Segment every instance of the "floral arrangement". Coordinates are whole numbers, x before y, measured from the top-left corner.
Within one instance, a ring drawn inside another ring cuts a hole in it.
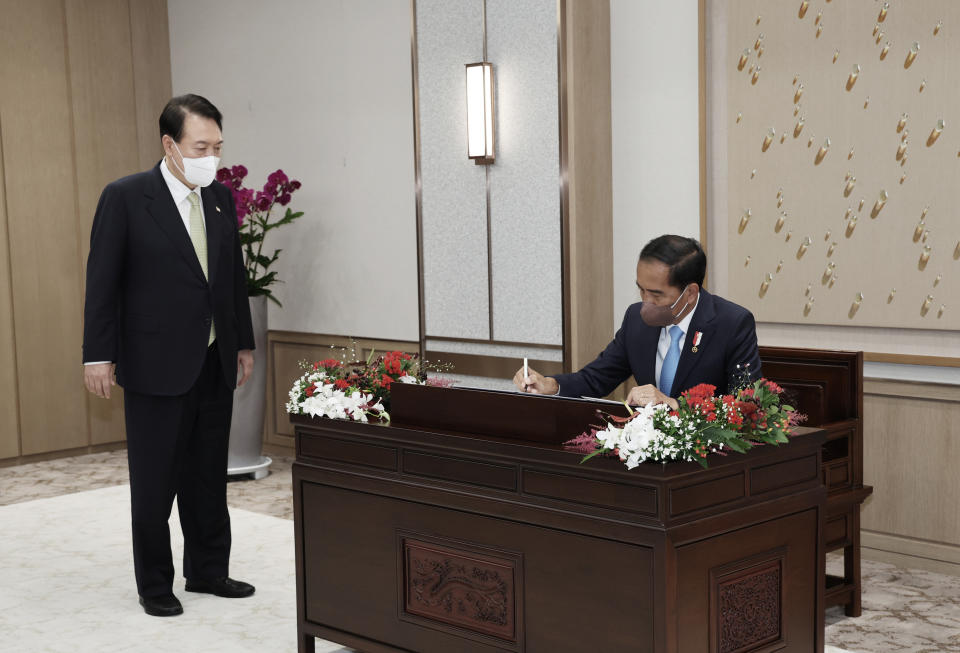
[[[217,173],[217,180],[229,187],[234,200],[238,222],[240,238],[246,264],[248,296],[264,296],[281,306],[269,287],[280,281],[276,276],[276,271],[267,270],[278,258],[282,250],[276,249],[271,256],[263,254],[263,245],[267,232],[292,222],[302,216],[304,212],[295,212],[288,208],[280,219],[271,222],[271,214],[276,206],[287,207],[291,200],[292,194],[301,187],[301,182],[291,179],[280,169],[270,174],[261,191],[243,187],[243,181],[249,172],[243,165],[236,165],[230,168],[221,168]]]
[[[762,378],[730,394],[715,396],[716,386],[703,383],[682,393],[676,410],[665,404],[656,405],[650,404],[635,411],[628,406],[630,417],[607,416],[604,428],[595,428],[566,443],[567,448],[585,453],[584,461],[596,455],[618,456],[630,470],[646,461],[695,461],[707,468],[707,456],[712,453],[725,454],[726,450],[742,453],[759,444],[777,445],[788,441],[794,427],[806,419],[791,406],[781,403],[782,388],[772,381]]]
[[[420,361],[419,356],[398,351],[390,351],[376,358],[373,351],[365,362],[347,363],[332,357],[313,363],[301,362],[304,373],[293,383],[286,406],[287,413],[366,422],[371,418],[389,421],[390,388],[393,383],[407,383],[444,386],[451,384],[451,380],[427,378],[427,368],[443,370],[444,366]]]

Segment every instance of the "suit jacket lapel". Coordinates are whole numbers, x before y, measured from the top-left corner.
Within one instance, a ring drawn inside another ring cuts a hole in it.
[[[149,200],[147,206],[148,211],[161,229],[168,237],[189,266],[200,278],[204,278],[203,272],[188,233],[185,227],[180,213],[175,204],[160,170],[158,165],[153,170],[153,183],[146,189],[145,194]]]
[[[204,210],[207,244],[209,282],[212,286],[218,261],[220,248],[223,239],[222,228],[223,215],[218,206],[212,187],[208,186],[201,194]]]
[[[712,295],[701,289],[699,301],[688,331],[685,337],[683,349],[677,368],[671,393],[673,397],[679,395],[681,390],[687,390],[686,379],[696,367],[702,356],[702,352],[692,352],[695,335],[699,330],[702,334],[698,350],[703,347],[710,346],[716,326],[714,322],[716,314]]]
[[[641,334],[641,341],[638,350],[641,354],[638,368],[643,376],[635,379],[639,385],[650,384],[656,384],[656,368],[657,352],[661,328],[659,327],[651,327],[644,324]]]

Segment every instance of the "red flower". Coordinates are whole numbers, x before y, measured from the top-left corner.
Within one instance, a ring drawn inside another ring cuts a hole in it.
[[[774,393],[779,394],[783,391],[783,388],[774,382],[767,379],[763,379],[764,384],[768,390]]]
[[[753,388],[745,388],[741,390],[741,395],[750,397],[754,396],[755,392]]]
[[[753,415],[757,412],[757,407],[755,403],[742,401],[737,401],[735,405],[737,410],[744,416],[748,418]]]
[[[351,384],[347,380],[343,379],[339,379],[334,382],[334,384],[338,389],[343,390],[349,388]]]
[[[701,383],[683,392],[682,396],[686,397],[689,402],[701,403],[705,399],[712,397],[716,390],[716,386],[709,384]]]
[[[306,388],[305,393],[307,397],[312,397],[316,390],[316,384],[312,384]]]
[[[706,417],[706,421],[711,422],[716,421],[717,417],[716,413],[714,412],[709,412]]]
[[[384,374],[382,377],[381,382],[384,387],[388,389],[389,389],[390,385],[395,381],[392,378]]]
[[[321,367],[328,368],[339,368],[341,365],[340,361],[333,359],[325,359],[316,364]]]

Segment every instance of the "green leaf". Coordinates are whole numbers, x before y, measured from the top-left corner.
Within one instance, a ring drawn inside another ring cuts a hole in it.
[[[785,443],[789,442],[789,440],[787,436],[783,433],[778,431],[775,435],[775,441],[778,443]]]
[[[604,450],[600,449],[597,449],[584,457],[581,459],[580,464],[582,464],[594,457],[600,454]]]
[[[723,444],[737,453],[744,453],[752,447],[749,442],[746,441],[739,438],[732,438]]]
[[[795,410],[795,408],[791,406],[787,405],[783,405],[780,407],[781,411],[790,412],[796,411]]]

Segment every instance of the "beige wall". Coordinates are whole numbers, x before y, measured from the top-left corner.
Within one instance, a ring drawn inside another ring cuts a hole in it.
[[[699,110],[698,0],[610,0],[611,94],[613,145],[613,322],[619,328],[627,306],[639,300],[635,284],[636,263],[640,250],[647,241],[666,232],[700,238]]]
[[[296,223],[269,233],[264,250],[283,249],[274,267],[283,283],[273,289],[283,306],[269,305],[269,329],[403,340],[419,339],[419,323],[413,139],[410,0],[286,0],[276,3],[259,0],[168,0],[172,83],[175,93],[197,92],[211,100],[224,114],[223,165],[243,164],[249,169],[248,186],[260,189],[269,173],[280,168],[303,184],[289,206],[306,214]]]
[[[888,560],[907,567],[926,567],[953,573],[960,573],[960,533],[955,506],[960,502],[960,490],[954,469],[958,445],[955,425],[960,414],[960,373],[955,331],[759,322],[758,335],[761,345],[854,350],[865,351],[864,444],[864,483],[874,486],[874,495],[867,500],[862,511],[863,556]],[[728,22],[733,14],[749,4],[754,8],[747,15],[751,30],[772,36],[776,30],[763,28],[763,22],[775,17],[751,0],[706,0],[707,142],[710,278],[715,289],[722,294],[729,293],[736,270],[743,270],[743,260],[730,266],[731,238],[728,221],[739,220],[739,215],[728,215],[730,176],[734,174],[727,140],[736,125],[736,113],[741,111],[745,122],[751,109],[735,107],[734,89],[726,84],[729,68],[738,62],[729,57]],[[865,270],[877,267],[873,256],[847,262]],[[932,27],[940,17],[928,8],[914,7]],[[834,47],[830,45],[825,59],[810,59],[829,68]],[[921,157],[917,157],[911,176],[924,176]],[[789,175],[789,164],[783,161],[770,172]],[[889,111],[875,96],[870,110]],[[836,147],[846,162],[847,149],[838,137]],[[773,59],[764,65],[767,73],[777,68]],[[753,25],[757,13],[763,14],[761,25]],[[790,26],[798,22],[793,6]],[[815,11],[810,11],[807,20],[810,29]],[[777,147],[783,124],[777,124]],[[801,57],[805,54],[795,49],[788,54]],[[775,56],[772,45],[763,57]],[[788,105],[788,125],[794,120]],[[760,138],[754,144],[760,155]],[[757,180],[763,168],[757,163]]]
[[[62,451],[82,451],[124,440],[120,392],[110,402],[89,398],[80,381],[84,271],[93,214],[101,190],[107,182],[151,165],[161,155],[155,120],[170,93],[169,52],[167,48],[165,0],[89,0],[82,2],[0,0],[0,190],[0,376],[0,464]]]

